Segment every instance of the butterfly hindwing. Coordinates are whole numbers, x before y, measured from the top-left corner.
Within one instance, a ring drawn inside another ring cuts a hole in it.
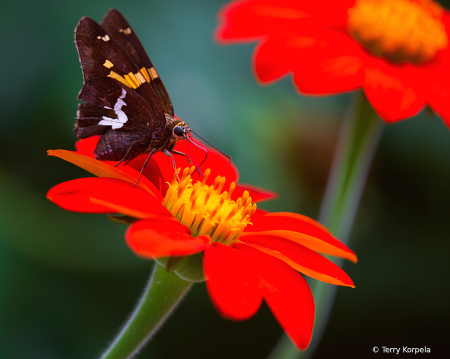
[[[165,113],[173,117],[174,115],[173,105],[163,83],[155,69],[150,59],[136,34],[128,22],[118,10],[114,9],[110,9],[99,24],[116,40],[116,42],[119,44],[135,63],[149,82],[153,90],[157,96],[162,107]]]
[[[129,160],[140,154],[144,153],[151,140],[143,130],[139,131],[118,131],[109,129],[100,139],[94,152],[96,158],[103,161],[107,160],[112,161]]]
[[[110,118],[113,118],[117,116],[113,110],[106,109],[93,104],[87,103],[79,103],[78,108],[76,122],[75,127],[75,131],[78,138],[82,139],[97,135],[101,135],[107,132],[110,127],[97,124],[102,120],[103,120],[103,116]]]

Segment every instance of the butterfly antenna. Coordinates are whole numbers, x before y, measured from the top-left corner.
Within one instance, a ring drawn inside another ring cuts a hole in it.
[[[189,137],[187,137],[188,141],[187,145],[190,156],[192,159],[193,164],[195,165],[196,169],[199,174],[200,177],[202,174],[199,167],[196,163],[193,155],[190,148],[189,143],[190,142],[192,142],[195,146],[195,143],[190,140]],[[203,160],[200,165],[205,161]],[[207,157],[207,153],[206,151],[206,155]],[[189,162],[190,160],[188,156]]]
[[[230,166],[231,168],[232,159],[231,157],[222,151],[217,148],[207,141],[200,136],[198,134],[191,130],[190,132],[194,133],[196,136],[216,150],[225,156],[230,160]],[[200,146],[191,141],[193,143],[198,147],[202,148]],[[202,163],[207,159],[205,158]],[[204,149],[206,152],[206,153],[208,152]]]

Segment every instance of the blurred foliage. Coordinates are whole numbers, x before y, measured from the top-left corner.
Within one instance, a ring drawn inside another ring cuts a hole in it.
[[[240,170],[241,181],[276,191],[280,199],[261,206],[266,209],[297,212],[316,217],[342,116],[352,94],[320,98],[298,96],[288,78],[268,87],[259,86],[252,75],[250,62],[254,45],[219,47],[212,39],[217,11],[226,2],[217,0],[99,1],[42,1],[21,0],[2,4],[0,16],[2,84],[1,88],[0,169],[0,358],[95,358],[119,329],[138,298],[153,264],[135,257],[122,240],[126,227],[111,222],[104,216],[67,213],[45,200],[45,192],[57,183],[86,175],[80,168],[46,156],[46,149],[73,149],[75,137],[72,131],[82,76],[73,39],[74,26],[83,15],[99,21],[110,7],[116,7],[128,18],[150,55],[170,94],[178,116],[189,123],[197,133],[231,156]],[[360,208],[352,238],[359,260],[357,265],[347,264],[345,268],[356,284],[356,289],[340,288],[330,324],[314,358],[345,357],[366,357],[374,345],[429,347],[433,353],[448,353],[449,283],[450,222],[448,218],[450,198],[450,132],[437,117],[425,111],[417,117],[386,127]],[[139,357],[157,358],[194,357],[199,358],[264,358],[278,340],[281,330],[266,306],[251,320],[239,323],[222,320],[215,311],[202,284],[195,284],[192,291]]]

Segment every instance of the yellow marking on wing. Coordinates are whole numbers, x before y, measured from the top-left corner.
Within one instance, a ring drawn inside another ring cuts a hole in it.
[[[115,72],[113,71],[112,70],[108,76],[122,83],[128,87],[132,87],[134,88],[127,79],[121,76]],[[125,76],[127,76],[126,74]]]
[[[105,42],[109,41],[110,39],[110,38],[107,33],[106,35],[102,37],[103,36],[97,36],[97,39],[101,40],[99,39],[101,39]]]
[[[128,29],[119,29],[119,32],[122,32],[127,35],[131,34],[132,32],[130,28],[126,28]]]
[[[113,63],[108,60],[107,59],[103,65],[104,66],[109,69],[114,66]]]
[[[140,86],[142,82],[141,83],[137,76],[140,73],[133,74],[135,73],[130,72],[129,75],[132,79],[133,81],[136,85],[138,87]]]
[[[146,80],[142,73],[140,72],[136,73],[135,75],[140,85],[141,84],[142,84],[146,82]]]
[[[147,82],[150,82],[151,80],[148,73],[146,68],[144,67],[140,69],[141,72],[144,76]]]
[[[153,67],[149,69],[148,69],[151,79],[154,80],[154,79],[159,77],[154,67]]]
[[[131,88],[132,86],[134,90],[135,89],[140,86],[139,85],[135,79],[135,77],[133,73],[131,71],[129,74],[125,74],[124,76],[127,81],[131,84]]]

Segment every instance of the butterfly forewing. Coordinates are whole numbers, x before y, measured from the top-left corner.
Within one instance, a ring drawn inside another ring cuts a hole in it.
[[[99,125],[110,126],[115,130],[127,131],[141,129],[148,131],[153,130],[156,116],[152,108],[147,101],[134,90],[122,85],[115,80],[107,77],[102,77],[91,81],[84,85],[79,95],[79,99],[101,108],[110,110],[114,112],[113,118],[103,115]],[[90,106],[90,113],[94,112]]]
[[[158,99],[150,85],[145,75],[139,69],[137,64],[131,59],[114,38],[100,25],[90,18],[85,17],[80,20],[75,32],[76,43],[82,68],[85,85],[98,78],[110,78],[125,88],[134,90],[142,96],[149,104],[155,115],[153,119],[156,123],[152,125],[165,125],[165,114]]]
[[[150,84],[158,98],[161,105],[165,113],[173,117],[174,115],[173,105],[163,83],[155,69],[149,57],[136,34],[128,22],[120,12],[115,9],[110,9],[99,24],[117,41],[117,42],[125,51],[135,63],[147,79],[150,79]]]

